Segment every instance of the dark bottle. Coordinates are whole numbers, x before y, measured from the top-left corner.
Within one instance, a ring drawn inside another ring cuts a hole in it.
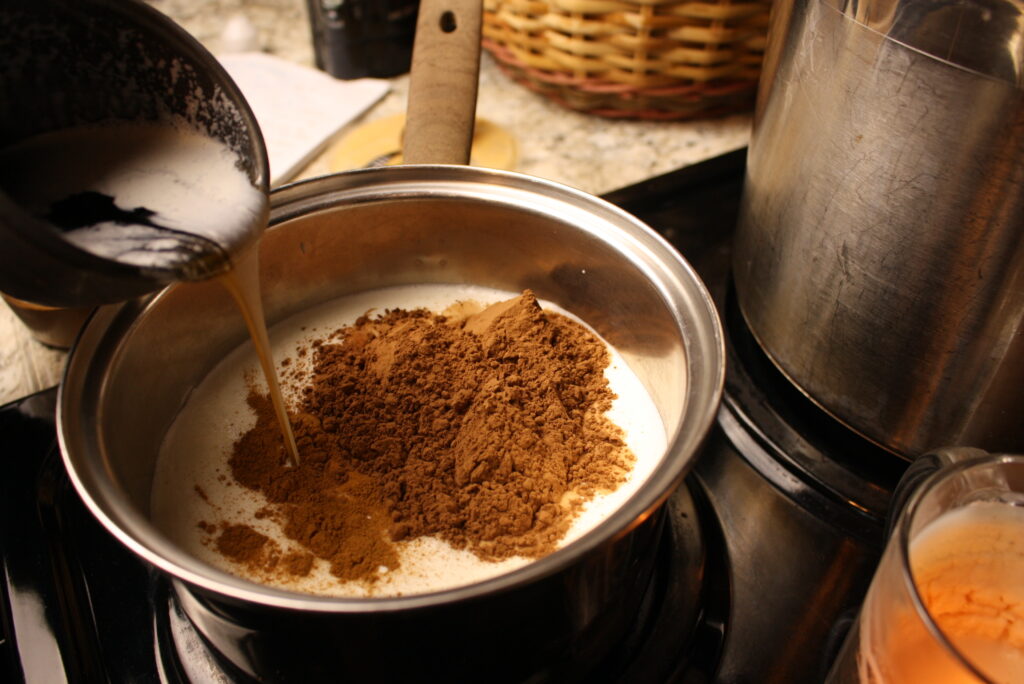
[[[315,57],[317,67],[338,78],[349,79],[368,77],[385,78],[403,74],[409,71],[418,10],[418,0],[307,0],[309,10]]]

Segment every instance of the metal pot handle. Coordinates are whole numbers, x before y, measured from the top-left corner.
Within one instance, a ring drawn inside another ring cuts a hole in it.
[[[410,164],[468,164],[473,136],[478,85],[481,41],[482,2],[478,0],[422,0],[419,11],[412,60],[403,149],[404,162]]]

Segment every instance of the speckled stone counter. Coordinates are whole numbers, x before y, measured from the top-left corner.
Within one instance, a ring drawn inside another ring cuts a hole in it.
[[[482,60],[477,113],[511,132],[518,146],[518,171],[563,183],[594,194],[601,194],[745,146],[749,139],[750,115],[737,115],[713,120],[684,122],[643,122],[605,119],[569,111],[509,80],[486,53]],[[256,48],[302,65],[313,66],[313,53],[305,0],[149,0],[151,5],[171,17],[215,54],[223,54],[231,44],[225,32],[229,19],[255,29]],[[64,353],[47,348],[35,341],[6,305],[0,305],[0,404],[57,383],[63,366]],[[389,93],[364,115],[338,132],[339,139],[355,127],[382,117],[404,112],[409,78],[402,76],[391,80]],[[302,178],[320,175],[331,171],[323,155],[298,175]]]
[[[477,114],[509,130],[517,141],[519,156],[518,171],[571,185],[586,192],[601,194],[680,167],[742,147],[749,141],[750,115],[737,115],[718,119],[688,122],[655,122],[612,120],[573,112],[559,106],[513,82],[500,71],[493,59],[485,53],[482,60]],[[217,55],[226,51],[225,29],[231,17],[243,17],[257,32],[258,48],[300,64],[313,65],[313,53],[305,0],[150,0],[152,5],[174,19]],[[340,132],[340,136],[359,124],[405,111],[408,77],[393,78],[390,93],[365,115]],[[330,171],[322,161],[314,161],[302,176],[316,175]]]
[[[512,133],[518,146],[518,163],[516,171],[560,182],[593,194],[601,194],[745,146],[749,138],[750,116],[738,115],[715,120],[671,123],[610,120],[567,110],[509,80],[486,53],[482,59],[477,111],[479,116],[496,123]],[[369,120],[405,111],[408,77],[393,79],[391,92],[376,106],[342,132]],[[323,166],[314,161],[306,173],[327,172]]]

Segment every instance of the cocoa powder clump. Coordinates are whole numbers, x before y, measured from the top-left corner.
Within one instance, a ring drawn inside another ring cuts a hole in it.
[[[270,576],[281,571],[292,576],[305,576],[311,571],[314,556],[307,552],[282,552],[279,544],[247,524],[225,524],[214,542],[218,552],[237,563],[244,566],[252,573]],[[209,533],[215,531],[206,523],[202,528]]]
[[[217,539],[216,544],[219,552],[237,562],[248,565],[255,565],[261,562],[265,554],[266,547],[273,542],[266,536],[246,525],[234,524],[225,527]]]
[[[262,492],[271,503],[285,535],[328,564],[339,579],[375,581],[381,569],[398,567],[397,542],[432,535],[488,561],[517,556],[538,558],[554,550],[585,501],[624,482],[634,459],[617,427],[604,416],[614,398],[603,372],[610,360],[605,344],[582,325],[564,316],[544,312],[530,291],[520,296],[466,317],[448,317],[423,310],[389,310],[376,317],[367,316],[311,345],[312,368],[291,418],[302,461],[297,467],[286,467],[281,438],[268,399],[253,392],[249,399],[258,423],[236,442],[230,461],[233,477],[243,486]]]

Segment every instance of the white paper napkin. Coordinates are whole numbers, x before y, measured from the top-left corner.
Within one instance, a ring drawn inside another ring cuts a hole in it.
[[[262,132],[268,152],[272,187],[288,181],[316,156],[339,130],[383,97],[389,89],[389,81],[376,79],[338,80],[324,72],[263,53],[253,52],[225,55],[218,58],[240,89],[253,111]]]

